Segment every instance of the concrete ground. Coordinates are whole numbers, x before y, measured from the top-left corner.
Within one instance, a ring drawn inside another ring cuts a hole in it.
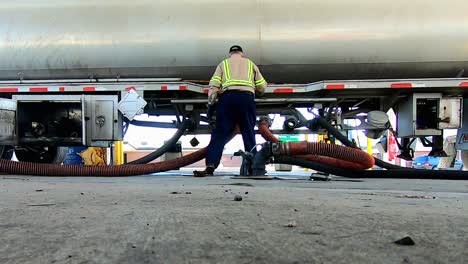
[[[342,178],[329,182],[309,181],[305,178],[290,180],[256,181],[231,179],[227,176],[207,178],[196,178],[165,175],[125,178],[48,178],[0,175],[0,263],[304,263],[468,263],[468,182],[421,180],[347,180]],[[412,246],[398,245],[392,242],[409,235],[416,243]],[[242,195],[243,201],[234,201],[234,195]]]

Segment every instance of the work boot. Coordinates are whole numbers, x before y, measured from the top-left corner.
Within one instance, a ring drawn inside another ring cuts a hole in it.
[[[196,171],[198,170],[193,171],[194,177],[200,177],[213,176],[214,174],[215,168],[213,167],[208,166],[204,171]]]

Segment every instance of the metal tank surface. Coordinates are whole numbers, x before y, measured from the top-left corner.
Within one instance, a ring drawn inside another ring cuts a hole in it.
[[[269,82],[284,83],[300,83],[330,79],[397,78],[453,77],[462,75],[462,70],[468,66],[468,19],[466,15],[468,0],[400,0],[386,1],[364,0],[254,0],[250,1],[190,0],[103,0],[99,1],[81,0],[24,0],[10,1],[2,0],[0,7],[0,80],[23,79],[54,79],[87,78],[91,75],[101,78],[137,78],[144,77],[206,80],[210,78],[215,66],[226,56],[229,46],[236,44],[243,46],[246,55],[260,65]]]

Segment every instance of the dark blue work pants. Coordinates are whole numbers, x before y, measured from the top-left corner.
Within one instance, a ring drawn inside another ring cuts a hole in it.
[[[216,107],[216,126],[211,135],[211,139],[206,158],[206,166],[216,167],[219,165],[224,147],[230,140],[236,124],[238,123],[243,140],[245,151],[251,151],[255,146],[255,133],[254,129],[256,121],[256,107],[253,93],[235,90],[228,90],[221,95]]]

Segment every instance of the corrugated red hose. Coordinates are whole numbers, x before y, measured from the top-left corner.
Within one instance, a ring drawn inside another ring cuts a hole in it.
[[[338,145],[321,143],[303,142],[285,142],[280,145],[280,155],[285,156],[289,156],[293,155],[306,160],[313,161],[345,169],[367,169],[373,167],[375,163],[374,157],[360,150]],[[267,123],[263,122],[259,126],[259,132],[265,140],[272,142],[280,142],[271,132]]]
[[[149,174],[173,170],[195,163],[205,158],[207,151],[206,147],[187,155],[173,160],[154,163],[133,165],[90,166],[74,165],[45,164],[26,162],[19,162],[8,160],[0,159],[0,173],[14,174],[19,175],[52,176],[120,176],[132,176]],[[239,128],[237,125],[232,133],[232,137],[239,133]]]
[[[42,164],[27,162],[18,162],[7,160],[0,160],[0,173],[23,175],[52,176],[131,176],[148,174],[177,169],[192,164],[205,158],[208,148],[204,148],[190,154],[177,159],[161,162],[137,165],[101,166],[64,165],[50,164]],[[373,157],[362,151],[350,148],[335,145],[303,142],[298,143],[293,143],[283,144],[280,150],[281,154],[286,155],[297,155],[307,160],[315,161],[342,168],[351,168],[366,169],[372,167],[374,163]],[[278,142],[277,138],[273,136],[269,130],[267,125],[263,124],[259,128],[260,133],[269,141],[274,142]],[[314,155],[300,155],[314,153]],[[236,129],[235,134],[239,131]]]
[[[207,148],[204,148],[197,151],[177,159],[161,162],[147,164],[135,165],[92,166],[72,165],[43,164],[27,162],[19,162],[0,159],[0,173],[23,175],[50,176],[131,176],[148,174],[172,170],[192,164],[205,158],[207,152]]]

